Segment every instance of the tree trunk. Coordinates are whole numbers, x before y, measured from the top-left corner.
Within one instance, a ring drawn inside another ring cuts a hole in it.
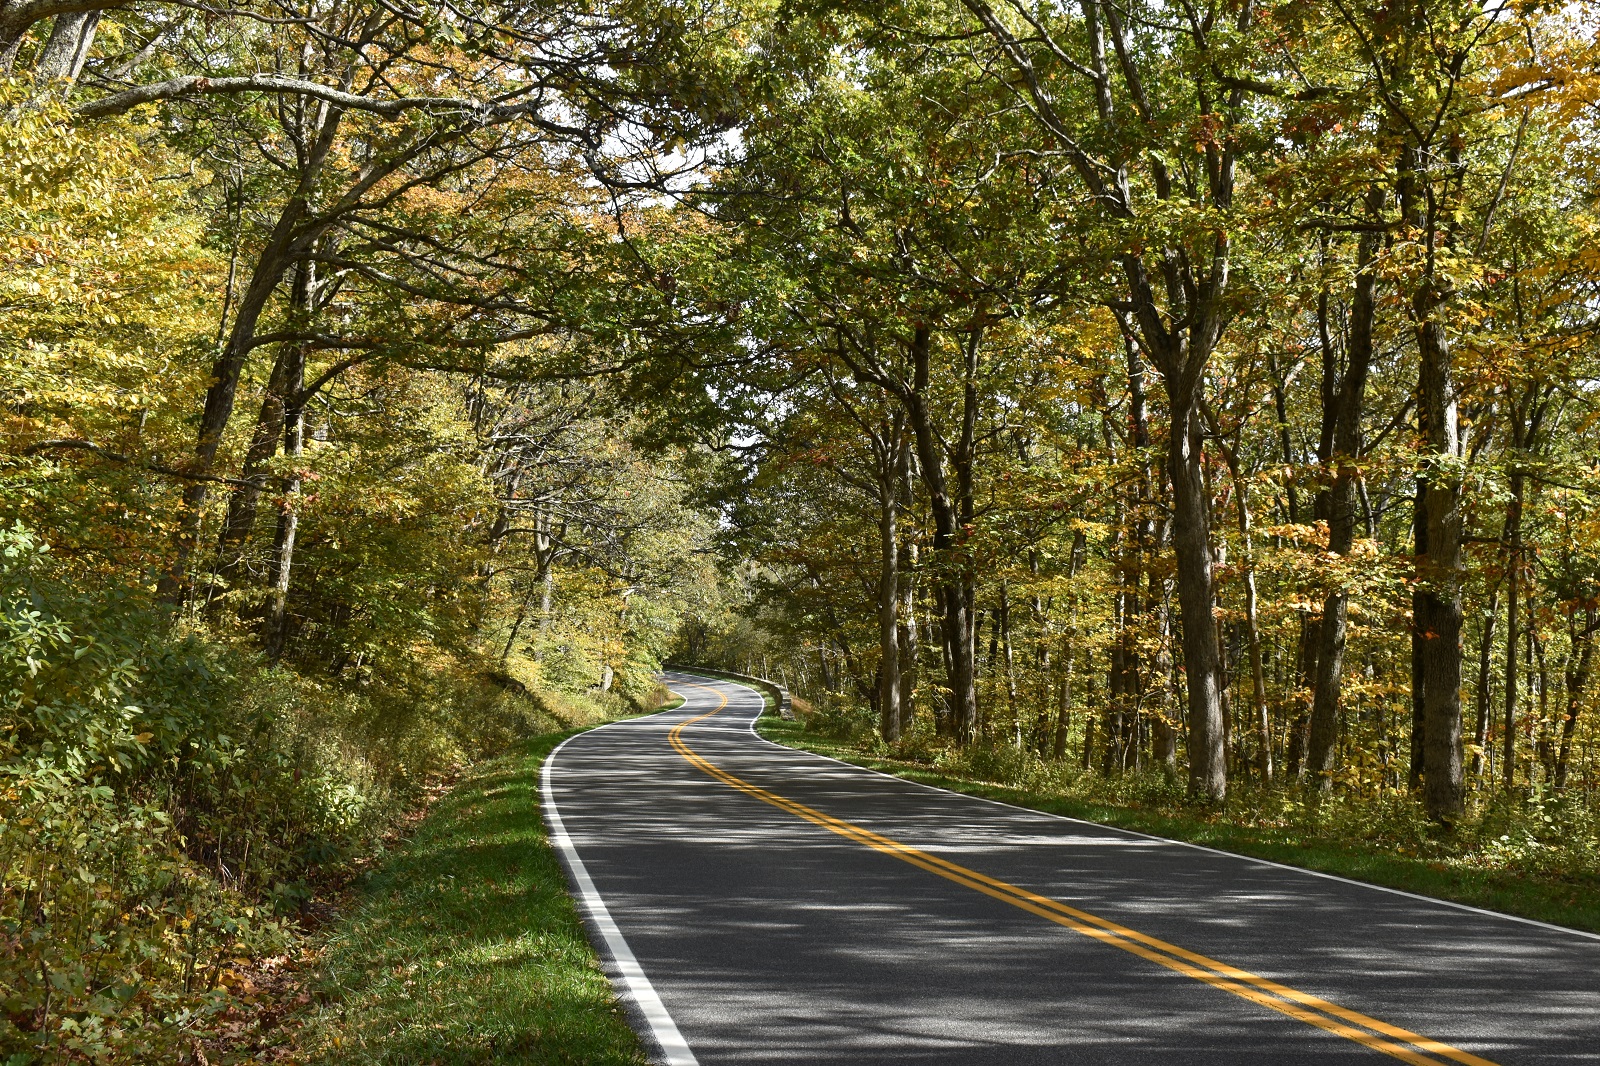
[[[1326,500],[1330,554],[1347,557],[1354,543],[1358,511],[1357,484],[1361,475],[1357,466],[1363,447],[1361,423],[1367,381],[1373,357],[1373,328],[1375,315],[1373,263],[1377,250],[1376,234],[1363,234],[1358,245],[1358,269],[1350,313],[1350,331],[1345,370],[1331,396],[1325,396],[1325,424],[1331,422],[1330,460],[1337,470]],[[1319,629],[1308,747],[1309,770],[1318,793],[1330,792],[1336,759],[1349,595],[1341,574],[1338,585],[1326,597]],[[1380,189],[1368,196],[1368,215],[1379,216],[1383,202]],[[1324,326],[1324,347],[1331,353]]]
[[[287,604],[298,523],[298,511],[302,480],[298,469],[291,469],[281,502],[275,538],[268,607],[264,632],[264,645],[268,658],[274,661],[282,657],[287,646],[288,632]],[[304,405],[306,398],[302,395],[305,364],[305,350],[295,347],[296,355],[286,373],[286,394],[294,398],[285,415],[285,432],[284,451],[291,464],[296,464],[303,451],[304,437]]]
[[[1219,691],[1222,716],[1224,758],[1230,775],[1238,773],[1238,759],[1234,756],[1235,732],[1233,719],[1234,713],[1232,695],[1232,660],[1227,628],[1220,618],[1215,623],[1220,657],[1219,682]],[[1219,568],[1226,565],[1225,560],[1219,556],[1216,564]]]
[[[71,70],[70,58],[80,52],[86,55],[93,40],[93,29],[103,9],[119,9],[126,6],[125,0],[79,10],[70,2],[42,4],[28,3],[23,0],[0,0],[0,77],[9,76],[13,71],[20,46],[32,28],[47,19],[54,19],[51,36],[36,63],[36,74],[43,73],[38,68],[44,65],[43,53],[50,51],[50,44],[58,35],[64,39],[61,49],[69,58],[67,65]],[[82,57],[77,59],[78,70],[71,71],[74,80],[81,69]],[[89,26],[86,40],[84,32],[85,23]]]
[[[954,677],[954,667],[951,655],[951,645],[947,635],[947,610],[944,604],[943,586],[936,582],[932,588],[935,610],[932,625],[946,679]],[[956,735],[954,701],[948,693],[943,693],[934,709],[936,735],[952,738]]]
[[[1176,694],[1176,664],[1171,650],[1173,646],[1173,620],[1170,608],[1170,591],[1165,577],[1151,569],[1147,588],[1148,600],[1146,611],[1154,616],[1156,635],[1155,650],[1149,661],[1148,680],[1159,685],[1158,713],[1152,716],[1151,738],[1153,759],[1167,777],[1176,777],[1178,766],[1178,738],[1182,717],[1174,702]],[[1154,535],[1152,543],[1154,550],[1159,552],[1166,535],[1164,527]],[[1148,683],[1145,688],[1146,697],[1150,688]]]
[[[516,640],[524,623],[534,595],[534,590],[530,589],[522,599],[505,645],[499,658],[502,664],[506,663],[515,645]]]
[[[1086,534],[1080,530],[1075,533],[1068,566],[1069,592],[1069,619],[1063,635],[1059,669],[1060,673],[1056,720],[1051,753],[1054,761],[1065,760],[1070,726],[1073,675],[1077,653],[1076,644],[1078,617],[1078,600],[1076,592],[1071,587],[1082,565],[1086,549]]]
[[[1490,715],[1492,650],[1496,626],[1500,589],[1498,578],[1491,587],[1480,640],[1474,740],[1475,749],[1472,761],[1471,772],[1474,777],[1481,777],[1484,767],[1484,754],[1486,750]]]
[[[1113,622],[1116,632],[1115,642],[1110,650],[1107,668],[1107,701],[1101,717],[1105,743],[1101,758],[1101,773],[1108,775],[1120,767],[1115,755],[1121,733],[1120,723],[1126,715],[1133,695],[1130,690],[1128,658],[1131,635],[1127,629],[1127,594],[1125,589],[1115,592],[1113,606]],[[1086,753],[1090,745],[1086,738]]]
[[[1550,781],[1554,775],[1555,752],[1551,736],[1551,726],[1549,712],[1549,695],[1551,687],[1549,681],[1548,662],[1545,643],[1538,633],[1534,613],[1534,605],[1530,594],[1529,601],[1529,640],[1535,651],[1538,667],[1538,718],[1539,728],[1535,748],[1538,759],[1545,772],[1545,780]]]
[[[1020,748],[1022,744],[1013,645],[1010,622],[1010,604],[1008,582],[1002,578],[999,590],[1000,601],[997,611],[997,632],[1000,639],[1004,681],[1006,688],[1008,710],[1010,717],[1010,731],[1013,744]]]
[[[947,576],[939,581],[945,643],[948,651],[953,725],[956,742],[964,746],[974,740],[978,721],[974,636],[974,592],[971,560],[965,556],[965,525],[972,509],[971,448],[976,412],[975,386],[969,373],[964,406],[962,434],[950,457],[958,485],[953,496],[946,474],[945,450],[925,394],[930,380],[932,336],[926,325],[917,327],[911,345],[914,375],[913,388],[903,397],[915,439],[921,475],[929,493],[934,525],[933,547]],[[969,365],[976,359],[977,336],[972,341]]]
[[[1258,746],[1257,768],[1263,784],[1270,784],[1274,776],[1271,723],[1267,699],[1258,615],[1257,592],[1253,563],[1246,572],[1246,620],[1252,682],[1253,707]],[[1247,554],[1250,550],[1248,525],[1244,531]],[[1241,507],[1247,506],[1241,500]]]
[[[1567,786],[1575,728],[1592,673],[1596,611],[1594,607],[1588,607],[1584,613],[1582,631],[1574,634],[1573,643],[1577,648],[1576,656],[1577,664],[1568,670],[1566,680],[1567,708],[1561,724],[1559,748],[1555,765],[1553,783],[1556,790],[1563,790]]]
[[[1080,768],[1086,772],[1092,770],[1094,753],[1093,749],[1096,724],[1096,715],[1091,711],[1086,711],[1083,729],[1083,740],[1081,748]],[[1086,654],[1086,677],[1088,688],[1085,701],[1086,708],[1094,706],[1093,685],[1092,655]],[[1101,706],[1107,706],[1103,700]]]
[[[301,168],[298,186],[282,209],[268,241],[260,253],[226,341],[214,364],[199,424],[195,449],[187,467],[192,475],[209,476],[232,413],[243,367],[253,348],[258,322],[283,278],[330,222],[321,220],[311,229],[303,229],[314,185],[332,145],[342,112],[324,105],[316,137]],[[194,480],[184,489],[175,539],[173,564],[160,580],[158,594],[169,602],[181,603],[187,595],[187,568],[200,534],[209,490],[206,480]]]
[[[553,620],[553,567],[548,559],[540,563],[540,613],[539,632],[540,646],[534,659],[542,659],[547,647]]]
[[[216,576],[229,585],[235,583],[243,567],[243,548],[255,527],[260,497],[267,484],[267,468],[284,434],[285,412],[289,397],[288,373],[297,359],[303,365],[304,355],[291,344],[281,344],[269,377],[256,427],[246,454],[238,485],[233,489],[220,540]],[[314,265],[304,260],[296,268],[291,293],[291,313],[295,321],[303,321],[309,316],[314,283]]]
[[[269,261],[270,250],[263,253],[239,309],[228,340],[213,368],[199,425],[198,438],[188,471],[199,476],[209,475],[233,409],[237,388],[247,354],[252,349],[256,323],[289,264]],[[199,537],[210,487],[204,480],[190,481],[182,496],[173,564],[160,581],[159,594],[170,602],[179,603],[187,596],[187,574],[189,561]]]
[[[1133,762],[1132,744],[1144,686],[1145,665],[1142,661],[1140,629],[1145,603],[1141,586],[1147,558],[1157,551],[1153,517],[1156,474],[1149,459],[1150,434],[1146,382],[1147,369],[1140,346],[1130,336],[1124,340],[1128,393],[1126,440],[1130,464],[1138,474],[1129,481],[1125,494],[1118,498],[1112,557],[1116,563],[1112,610],[1113,643],[1107,661],[1107,706],[1102,718],[1105,742],[1101,757],[1103,774],[1126,770]],[[1157,716],[1156,737],[1158,748],[1176,750],[1175,738],[1164,718]],[[1104,428],[1109,447],[1116,437],[1108,421]],[[1164,704],[1159,711],[1162,716],[1169,710]]]
[[[1036,638],[1034,656],[1034,682],[1027,687],[1034,698],[1034,713],[1028,739],[1029,748],[1041,759],[1051,757],[1053,724],[1056,716],[1052,701],[1052,694],[1060,689],[1059,683],[1054,679],[1057,670],[1049,637],[1051,614],[1054,598],[1045,598],[1036,592],[1031,598],[1029,616],[1036,629]],[[1037,551],[1030,551],[1030,572],[1036,581],[1041,571]]]
[[[1172,425],[1168,462],[1173,489],[1173,540],[1188,694],[1189,792],[1210,802],[1220,802],[1226,797],[1226,759],[1220,677],[1221,661],[1214,622],[1214,594],[1209,522],[1209,501],[1203,478],[1203,442],[1196,395],[1192,391],[1169,394]]]
[[[89,51],[92,47],[101,13],[98,9],[64,13],[56,16],[51,33],[40,53],[35,65],[35,78],[39,83],[52,85],[52,89],[63,97],[69,92],[81,73]]]
[[[1408,787],[1414,792],[1421,792],[1424,773],[1426,728],[1425,634],[1427,630],[1428,601],[1419,582],[1412,593],[1411,657],[1411,694],[1410,753]],[[1418,476],[1413,507],[1413,553],[1419,574],[1428,549],[1426,498],[1428,493],[1426,476]],[[1424,431],[1425,417],[1419,416],[1419,431]]]
[[[1521,573],[1523,565],[1521,520],[1524,484],[1521,470],[1514,470],[1511,476],[1511,498],[1505,519],[1507,552],[1507,628],[1502,750],[1502,788],[1508,792],[1514,788],[1516,760],[1516,727],[1519,706],[1518,673]]]
[[[901,737],[901,672],[899,659],[900,631],[898,614],[899,596],[898,492],[894,477],[898,456],[892,453],[883,457],[887,467],[880,476],[880,573],[877,596],[880,660],[878,695],[881,734],[884,742],[893,743]],[[885,435],[898,450],[898,433]]]
[[[908,537],[903,550],[906,564],[900,576],[901,594],[899,645],[898,651],[901,675],[900,679],[899,732],[901,736],[908,735],[914,724],[915,707],[914,696],[918,674],[919,639],[916,609],[914,575],[917,559],[916,541]]]
[[[1324,795],[1332,790],[1337,751],[1340,678],[1346,641],[1348,594],[1342,589],[1330,594],[1325,601],[1319,639],[1317,670],[1309,728],[1307,764],[1306,771],[1316,792]]]
[[[1523,526],[1526,486],[1525,464],[1529,450],[1538,435],[1549,388],[1530,381],[1510,405],[1510,474],[1509,479],[1510,497],[1504,522],[1502,538],[1508,587],[1508,622],[1503,751],[1504,787],[1509,791],[1515,784],[1517,714],[1518,706],[1516,648],[1519,637],[1519,602],[1524,576],[1528,571],[1525,555]],[[1534,604],[1529,596],[1527,624],[1523,629],[1532,645],[1534,638]],[[1554,754],[1545,739],[1540,754],[1552,774]],[[1549,687],[1541,683],[1541,695]]]
[[[267,484],[267,467],[276,453],[283,435],[285,406],[284,375],[288,361],[296,357],[287,350],[292,346],[282,344],[271,374],[237,485],[233,488],[219,543],[215,575],[221,584],[233,587],[244,568],[244,547],[255,527],[260,497]]]
[[[1228,466],[1234,490],[1236,518],[1241,540],[1245,602],[1246,639],[1252,686],[1251,713],[1252,725],[1257,734],[1258,749],[1256,767],[1263,783],[1271,783],[1273,776],[1271,725],[1268,707],[1259,622],[1258,596],[1253,545],[1253,527],[1248,483],[1241,472],[1236,447],[1219,441],[1219,447]]]
[[[1420,359],[1419,396],[1426,414],[1428,451],[1445,462],[1429,461],[1426,499],[1427,539],[1423,588],[1425,602],[1424,657],[1424,746],[1423,791],[1425,809],[1432,819],[1448,825],[1460,816],[1464,803],[1461,732],[1463,520],[1461,476],[1452,463],[1461,458],[1457,400],[1450,349],[1441,318],[1444,301],[1429,278],[1419,286],[1411,302]]]

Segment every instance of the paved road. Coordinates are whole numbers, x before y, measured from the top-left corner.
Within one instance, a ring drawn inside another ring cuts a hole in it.
[[[678,710],[582,733],[557,750],[545,767],[546,811],[624,999],[665,1060],[677,1063],[981,1064],[1323,1064],[1394,1061],[1461,1064],[1600,1063],[1600,939],[920,786],[768,743],[751,732],[762,698],[744,686],[673,673],[667,682],[688,699]]]

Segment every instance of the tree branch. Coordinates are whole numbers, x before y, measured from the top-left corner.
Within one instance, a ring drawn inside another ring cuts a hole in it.
[[[166,476],[188,481],[225,484],[234,486],[247,485],[246,481],[214,475],[192,473],[160,464],[145,462],[133,457],[112,451],[87,440],[68,438],[39,441],[22,449],[20,455],[29,456],[52,450],[69,450],[86,451],[113,462],[130,465]]]
[[[133,88],[79,106],[74,112],[79,118],[91,119],[120,115],[142,104],[193,96],[261,92],[305,96],[348,109],[396,119],[412,111],[456,112],[471,116],[475,125],[489,125],[520,117],[530,118],[547,131],[586,139],[588,130],[565,126],[537,117],[538,101],[511,103],[452,97],[402,97],[380,99],[327,86],[311,81],[274,74],[256,74],[242,77],[184,76]]]

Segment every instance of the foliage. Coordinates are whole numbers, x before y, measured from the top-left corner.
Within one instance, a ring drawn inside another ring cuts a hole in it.
[[[773,675],[812,709],[811,736],[857,739],[950,773],[1321,839],[1342,833],[1492,871],[1593,871],[1600,716],[1596,293],[1596,50],[1590,6],[1266,2],[1232,7],[920,0],[882,5],[678,4],[669,0],[451,6],[281,0],[217,11],[158,1],[89,13],[10,4],[0,15],[0,548],[4,554],[0,792],[6,1049],[57,1061],[185,1056],[224,1000],[234,959],[271,948],[430,779],[557,727],[660,705],[655,673],[665,658]]]
[[[204,218],[194,212],[186,194],[198,183],[182,155],[167,150],[142,121],[83,128],[67,124],[58,108],[21,106],[27,85],[13,80],[0,87],[0,106],[16,117],[0,125],[0,152],[8,162],[0,181],[0,375],[5,384],[4,458],[0,460],[0,503],[9,518],[48,532],[53,548],[99,574],[133,575],[156,564],[172,503],[170,493],[138,476],[133,464],[149,456],[172,456],[188,433],[189,399],[205,386],[207,336],[216,329],[216,294],[227,266],[205,245]],[[101,463],[98,478],[61,477],[88,453],[27,452],[41,438],[89,441],[134,462]]]
[[[662,702],[653,676],[686,599],[715,600],[706,518],[690,499],[691,444],[649,453],[622,382],[566,387],[623,358],[660,292],[627,284],[636,268],[610,236],[610,201],[575,146],[615,125],[620,92],[629,119],[685,137],[702,124],[672,103],[676,78],[651,87],[650,65],[590,69],[625,37],[636,59],[665,62],[688,42],[640,9],[559,15],[595,52],[539,52],[500,12],[477,12],[478,43],[440,36],[435,11],[390,21],[354,4],[200,17],[159,7],[107,10],[88,22],[87,75],[48,68],[47,21],[0,60],[10,77],[0,91],[0,369],[5,406],[0,455],[0,692],[5,693],[0,735],[0,1060],[59,1062],[193,1061],[230,1031],[248,969],[302,939],[330,892],[434,780],[535,736]],[[484,124],[453,106],[410,116],[357,107],[320,111],[251,94],[85,114],[113,82],[274,70],[288,78],[332,78],[369,103],[413,91],[471,94],[532,75],[562,83],[560,119],[507,115]],[[663,247],[695,228],[654,220]],[[385,71],[367,84],[338,78],[376,62]],[[701,52],[705,73],[737,56]]]
[[[1596,790],[1593,577],[1583,544],[1596,494],[1593,293],[1593,125],[1575,117],[1592,98],[1593,40],[1568,14],[1464,6],[1450,28],[1347,5],[1268,5],[1205,35],[1159,13],[1031,5],[1026,40],[981,0],[883,13],[850,8],[773,29],[804,75],[777,78],[702,203],[724,225],[740,275],[715,292],[741,302],[759,359],[749,375],[782,399],[760,410],[729,402],[750,440],[729,542],[753,577],[752,634],[724,652],[725,665],[760,660],[820,708],[812,729],[842,738],[875,721],[889,745],[912,743],[983,775],[1027,775],[1034,764],[1073,763],[1107,776],[1192,768],[1212,726],[1193,717],[1197,675],[1217,669],[1217,777],[1249,791],[1270,782],[1363,812],[1456,774],[1462,810],[1430,797],[1430,816],[1465,833],[1506,803],[1531,812],[1558,791],[1567,809],[1591,811]],[[1184,528],[1172,355],[1147,310],[1177,335],[1216,315],[1193,386],[1200,396],[1193,448],[1219,664],[1181,605],[1199,564],[1180,558]],[[1423,608],[1458,597],[1467,620],[1458,648],[1435,649]],[[1462,739],[1465,763],[1425,767],[1424,717]],[[1418,528],[1415,515],[1458,491],[1463,527]],[[1432,695],[1413,685],[1433,653],[1463,683]],[[1323,616],[1338,603],[1340,659],[1321,673]],[[1460,540],[1460,561],[1435,562],[1427,532]],[[1454,406],[1423,416],[1443,374]],[[901,712],[885,714],[886,676],[899,676]],[[1446,495],[1415,495],[1420,475]]]
[[[20,525],[1,534],[0,667],[4,745],[0,774],[0,920],[8,947],[0,971],[0,987],[7,989],[2,1047],[43,1049],[71,1057],[131,1059],[173,1055],[221,1004],[214,991],[234,955],[273,949],[285,935],[271,911],[228,891],[189,853],[172,805],[152,801],[180,775],[191,779],[190,796],[238,773],[239,748],[229,737],[236,723],[219,714],[230,692],[226,665],[194,638],[150,641],[151,615],[124,589],[98,596],[81,593],[51,575],[43,546]],[[305,814],[337,815],[308,795],[283,813],[294,824]],[[216,829],[236,826],[243,811],[200,814]],[[322,837],[323,825],[296,825],[300,837]],[[257,844],[293,847],[295,841],[262,834]],[[271,784],[291,793],[286,778]]]

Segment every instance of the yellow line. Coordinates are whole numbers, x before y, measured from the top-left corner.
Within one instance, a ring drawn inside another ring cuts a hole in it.
[[[1257,1004],[1418,1066],[1439,1066],[1440,1057],[1467,1066],[1496,1066],[1494,1062],[1297,990],[983,874],[834,817],[754,785],[719,768],[691,750],[681,736],[684,728],[718,713],[727,706],[727,696],[708,686],[679,682],[717,695],[721,701],[716,709],[680,723],[669,732],[670,744],[692,765],[725,784],[847,838],[1090,937]]]

